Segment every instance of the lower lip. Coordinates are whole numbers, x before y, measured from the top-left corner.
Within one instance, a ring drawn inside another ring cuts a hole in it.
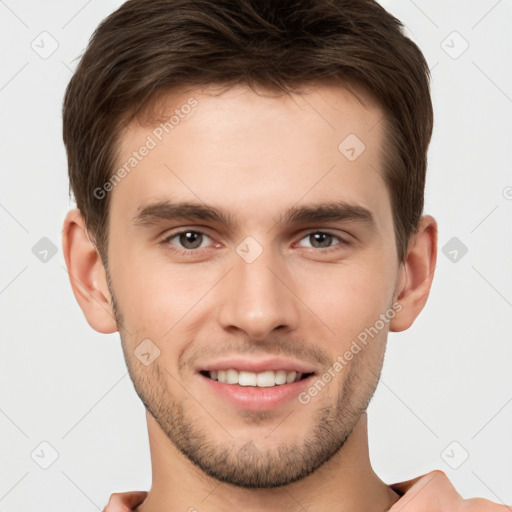
[[[234,406],[241,409],[255,411],[265,411],[277,408],[298,397],[301,391],[310,385],[310,381],[314,375],[311,375],[297,382],[269,387],[243,386],[235,384],[228,384],[217,381],[200,374],[199,375],[212,390]]]

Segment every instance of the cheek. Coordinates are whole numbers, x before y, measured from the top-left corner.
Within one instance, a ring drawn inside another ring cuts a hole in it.
[[[385,312],[390,306],[389,301],[392,294],[392,276],[378,265],[373,268],[367,265],[347,263],[312,267],[306,271],[302,270],[302,274],[296,271],[295,276],[302,275],[296,282],[298,294],[309,308],[335,333],[336,338],[340,337],[345,340],[355,337],[364,329],[374,324],[380,314]]]
[[[116,298],[129,330],[147,336],[152,335],[158,338],[164,336],[178,322],[186,316],[189,311],[198,306],[201,299],[218,279],[217,273],[213,267],[200,269],[192,265],[172,265],[165,261],[165,256],[159,255],[154,260],[125,256],[116,268],[116,276],[112,278],[116,283]]]

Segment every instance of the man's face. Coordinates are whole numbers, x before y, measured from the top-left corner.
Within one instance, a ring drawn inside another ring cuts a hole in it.
[[[150,127],[133,123],[123,135],[117,167],[123,166],[144,145],[152,147],[111,193],[109,253],[110,285],[127,365],[136,390],[144,404],[176,447],[210,476],[241,486],[268,487],[286,484],[305,476],[330,459],[340,448],[364,412],[378,382],[389,324],[378,319],[389,313],[397,296],[398,265],[389,195],[382,178],[381,151],[383,132],[381,108],[364,93],[364,106],[342,87],[322,86],[302,96],[259,94],[240,86],[220,94],[212,88],[169,95],[161,115],[168,119],[177,108],[182,114],[170,133],[158,129],[159,121]],[[190,207],[178,215],[162,215],[166,208],[148,209],[153,203],[190,203],[198,207],[218,210],[225,216],[193,215]],[[360,348],[350,361],[345,355],[355,340]],[[356,209],[325,209],[319,206],[344,204]],[[197,102],[193,108],[182,108],[192,96]],[[361,332],[366,332],[366,344],[361,343]]]

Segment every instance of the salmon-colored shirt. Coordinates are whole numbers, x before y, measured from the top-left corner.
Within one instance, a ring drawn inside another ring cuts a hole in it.
[[[452,485],[444,472],[436,470],[408,481],[390,485],[389,487],[401,497],[387,512],[512,512],[512,505],[498,504],[485,499],[475,498],[464,500]],[[147,494],[145,491],[133,491],[135,492],[116,493],[112,494],[108,503],[103,512],[130,512],[143,502]]]

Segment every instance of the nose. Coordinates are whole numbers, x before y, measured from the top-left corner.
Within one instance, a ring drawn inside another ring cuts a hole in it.
[[[219,315],[219,322],[224,329],[230,331],[242,331],[248,336],[255,340],[264,340],[274,330],[292,331],[297,328],[299,319],[298,300],[292,289],[291,279],[284,262],[276,255],[272,255],[269,251],[263,251],[259,258],[250,263],[246,262],[235,253],[234,268],[226,277],[229,281],[223,288],[223,295]]]

